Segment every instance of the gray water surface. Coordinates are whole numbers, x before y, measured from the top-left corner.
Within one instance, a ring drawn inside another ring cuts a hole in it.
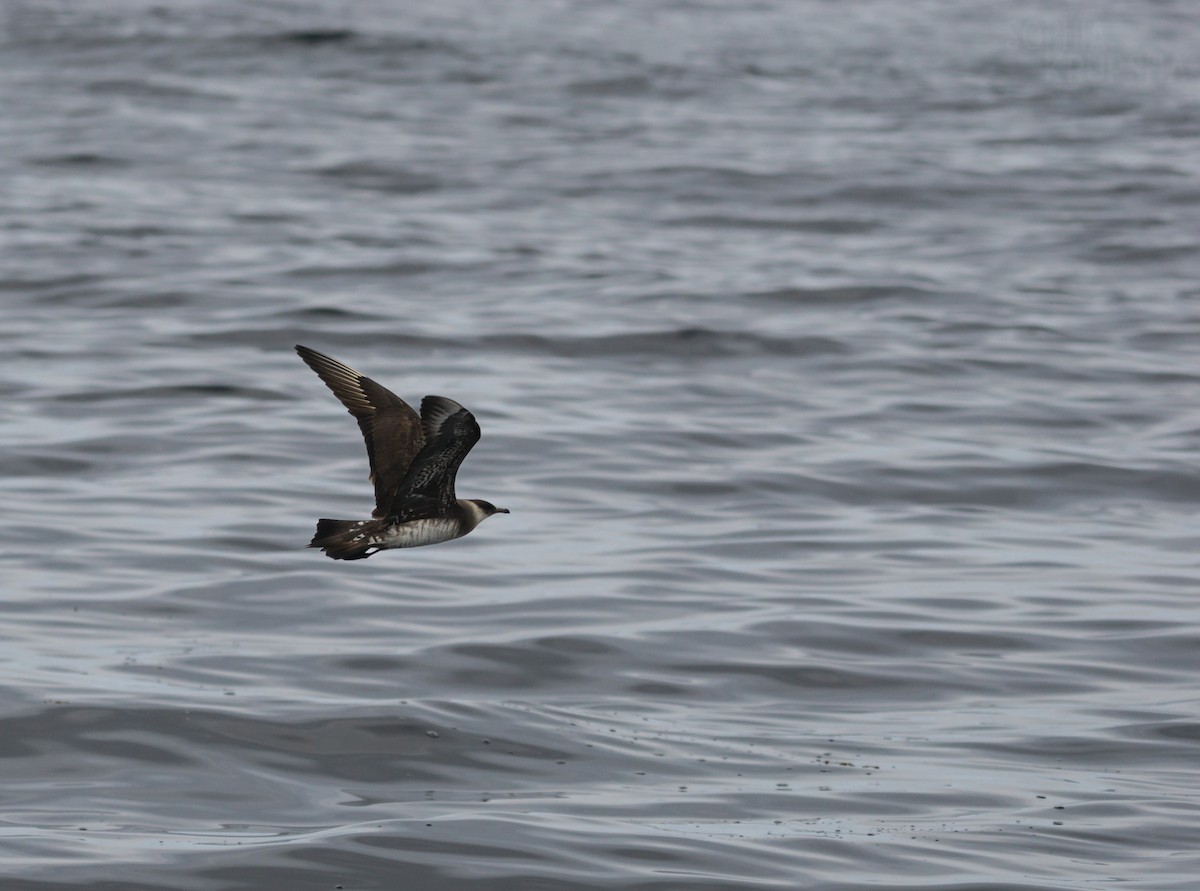
[[[1200,226],[1200,25],[1188,3],[958,3],[448,2],[433,10],[393,2],[12,2],[0,16],[5,117],[0,127],[0,575],[0,876],[5,890],[416,889],[1192,889],[1200,870],[1200,562],[1197,558]],[[461,541],[338,564],[304,548],[318,516],[366,518],[372,504],[356,425],[291,350],[297,341],[339,357],[412,401],[440,392],[473,409],[484,435],[459,474],[459,493],[511,508]]]

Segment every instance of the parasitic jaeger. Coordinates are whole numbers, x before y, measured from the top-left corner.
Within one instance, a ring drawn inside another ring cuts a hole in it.
[[[321,518],[309,547],[319,548],[332,559],[351,560],[366,558],[380,550],[435,544],[464,536],[490,515],[510,512],[483,500],[455,498],[455,477],[460,464],[480,437],[480,428],[472,413],[450,398],[428,395],[422,400],[420,414],[392,392],[343,363],[303,346],[294,347],[304,362],[312,368],[358,422],[366,444],[376,504],[372,519],[358,521]]]

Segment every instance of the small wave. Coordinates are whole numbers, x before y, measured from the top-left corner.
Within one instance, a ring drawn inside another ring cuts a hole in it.
[[[393,262],[371,265],[348,265],[344,266],[312,265],[301,266],[288,271],[286,274],[291,277],[302,278],[320,278],[373,276],[394,277],[423,275],[438,271],[443,268],[435,264],[416,262]]]
[[[253,43],[259,46],[283,50],[327,47],[334,48],[348,47],[359,53],[364,52],[399,54],[424,53],[440,53],[460,55],[462,51],[455,43],[439,38],[391,33],[376,33],[336,26],[315,26],[253,35],[238,35],[237,39]]]
[[[568,86],[568,92],[581,96],[643,96],[649,94],[652,90],[652,81],[644,75],[628,75],[601,79],[578,81]]]
[[[747,293],[747,298],[805,304],[837,304],[869,302],[888,299],[899,300],[907,304],[921,301],[944,298],[946,295],[936,291],[905,285],[849,285],[816,288],[790,287]]]
[[[417,194],[447,188],[449,184],[444,180],[433,175],[377,161],[355,160],[315,168],[312,172],[319,176],[342,184],[350,188],[361,189],[398,194]]]
[[[266,39],[269,42],[276,42],[286,44],[316,45],[347,42],[358,36],[354,30],[347,28],[312,28],[283,32]]]
[[[38,454],[10,453],[0,458],[0,477],[37,477],[74,476],[92,470],[95,466],[94,462],[82,459]]]
[[[87,86],[88,92],[96,95],[107,96],[113,95],[147,99],[151,98],[175,101],[183,99],[200,99],[230,102],[235,99],[231,95],[210,90],[201,90],[189,84],[158,79],[144,78],[128,79],[115,78],[94,81]]]
[[[742,331],[721,331],[700,327],[687,328],[589,337],[553,338],[535,335],[504,335],[484,339],[484,343],[497,345],[503,348],[570,356],[630,356],[708,358],[761,355],[798,356],[840,354],[847,349],[842,342],[832,338],[814,336],[789,338],[775,337]]]
[[[67,392],[52,396],[52,401],[75,403],[93,403],[132,400],[189,400],[199,397],[221,397],[256,400],[280,400],[289,398],[280,393],[266,389],[222,384],[197,384],[193,385],[169,385],[98,390],[92,389]]]
[[[132,162],[127,158],[93,152],[80,151],[41,156],[30,159],[30,163],[40,166],[53,167],[71,167],[101,169],[116,169],[128,167]]]
[[[850,234],[872,232],[882,225],[876,220],[847,218],[795,219],[711,214],[678,217],[664,220],[662,225],[682,227],[747,229],[769,231],[788,231],[830,234]]]

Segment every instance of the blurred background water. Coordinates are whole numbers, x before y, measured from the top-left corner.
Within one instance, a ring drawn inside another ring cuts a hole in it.
[[[3,122],[0,126],[0,488],[0,636],[0,871],[5,889],[1078,889],[1191,889],[1200,870],[1200,615],[1196,603],[1200,174],[1199,24],[1189,3],[1165,3],[611,2],[201,2],[7,0],[0,15]],[[356,426],[291,349],[297,341],[337,356],[410,399],[441,392],[473,408],[485,435],[459,475],[459,492],[511,508],[464,540],[340,565],[304,548],[318,516],[366,517],[372,500]]]

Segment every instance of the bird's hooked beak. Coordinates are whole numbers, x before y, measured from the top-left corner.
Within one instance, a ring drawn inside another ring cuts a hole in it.
[[[500,513],[509,514],[511,510],[504,508],[497,508],[495,513]]]

